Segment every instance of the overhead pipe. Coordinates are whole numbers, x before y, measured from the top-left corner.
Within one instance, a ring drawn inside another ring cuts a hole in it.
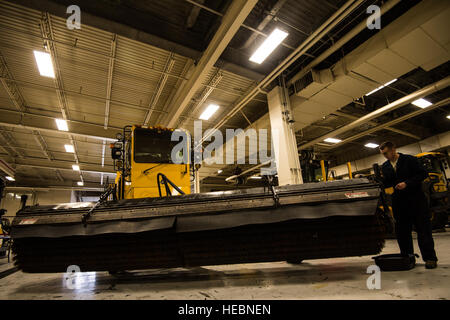
[[[400,117],[385,123],[369,129],[348,138],[332,146],[328,146],[329,148],[327,151],[343,145],[372,133],[383,129],[387,129],[388,127],[402,122],[410,118],[412,118],[426,112],[428,112],[442,106],[446,105],[450,103],[450,98],[447,98],[433,104],[427,108],[418,110]]]
[[[262,80],[241,99],[227,115],[212,128],[213,129],[217,129],[221,127],[258,94],[258,93],[263,92],[262,89],[269,84],[310,48],[353,11],[357,7],[365,0],[348,1],[328,19],[287,57],[268,75]],[[202,142],[209,138],[212,134],[212,130],[210,134],[203,137],[201,141]]]
[[[344,126],[319,137],[314,139],[307,143],[303,144],[299,146],[299,150],[306,149],[316,144],[325,140],[326,138],[335,137],[340,134],[346,132],[370,121],[387,113],[397,109],[405,105],[410,103],[415,100],[423,97],[443,89],[450,85],[450,76],[447,77],[412,93],[395,101],[376,110]]]
[[[385,129],[403,135],[408,136],[417,140],[418,140],[422,139],[418,136],[414,134],[410,133],[406,131],[391,127],[387,126],[386,125]],[[352,120],[355,120],[359,118],[356,116],[350,115],[338,110],[337,110],[332,113]],[[379,124],[372,121],[368,123],[373,125],[377,125]],[[329,147],[329,145],[325,145],[323,146]],[[332,129],[334,128],[329,128]]]

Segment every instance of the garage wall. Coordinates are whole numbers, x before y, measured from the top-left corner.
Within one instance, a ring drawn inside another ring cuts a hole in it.
[[[48,192],[42,191],[37,191],[33,193],[19,192],[5,192],[5,197],[2,199],[0,208],[8,210],[7,213],[8,216],[12,216],[16,214],[20,206],[20,195],[24,194],[28,194],[28,198],[27,203],[29,205],[39,204],[40,205],[45,205],[71,202],[71,191],[63,190],[53,190]],[[15,196],[19,196],[19,199]]]

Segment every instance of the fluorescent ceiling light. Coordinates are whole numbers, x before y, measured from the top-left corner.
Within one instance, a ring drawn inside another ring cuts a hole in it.
[[[55,119],[58,129],[58,130],[63,131],[68,131],[68,128],[67,121],[62,119]]]
[[[39,71],[41,76],[55,78],[55,75],[51,57],[52,56],[48,53],[34,50],[34,54]]]
[[[6,179],[10,181],[15,181],[15,179],[14,178],[10,176],[6,176]]]
[[[263,62],[274,50],[274,49],[287,37],[288,33],[276,28],[275,29],[265,40],[249,59],[251,61],[259,64]]]
[[[396,79],[394,79],[390,81],[381,86],[380,86],[377,88],[366,94],[366,96],[368,96],[377,91],[387,86],[396,81],[398,80]]]
[[[423,109],[430,106],[431,104],[432,106],[432,103],[422,98],[419,99],[417,99],[411,103]]]
[[[208,120],[219,108],[219,106],[215,104],[210,104],[206,109],[200,116],[199,119],[204,120]]]
[[[219,174],[223,172],[223,170],[218,170],[217,173]]]
[[[78,186],[82,186],[85,184],[81,181],[80,181],[78,182],[77,183]]]
[[[80,169],[79,165],[72,165],[73,170],[78,171],[80,171]]]
[[[252,176],[249,178],[254,179],[262,179],[262,177],[260,176]]]
[[[380,145],[373,143],[368,143],[364,145],[366,146],[364,147],[372,148],[376,148]]]
[[[323,141],[331,143],[338,143],[342,141],[342,140],[334,138],[327,138]]]
[[[64,145],[66,152],[70,153],[74,153],[74,147],[75,146],[66,144]]]

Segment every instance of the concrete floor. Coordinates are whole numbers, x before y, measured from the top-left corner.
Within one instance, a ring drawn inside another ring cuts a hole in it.
[[[230,265],[186,269],[182,268],[172,269],[163,269],[134,272],[123,278],[115,278],[104,272],[82,273],[81,277],[84,281],[80,289],[68,289],[63,274],[28,274],[18,271],[0,279],[0,299],[164,299],[278,299],[437,299],[446,300],[450,298],[450,228],[446,233],[434,233],[437,254],[439,259],[438,268],[433,270],[425,269],[423,261],[419,260],[415,268],[409,271],[381,273],[381,290],[367,290],[366,281],[369,276],[366,272],[367,267],[373,263],[371,256],[313,260],[306,261],[300,265],[293,265],[283,262]],[[396,240],[387,240],[383,253],[398,253]],[[6,259],[0,259],[0,272],[13,266],[6,264]]]

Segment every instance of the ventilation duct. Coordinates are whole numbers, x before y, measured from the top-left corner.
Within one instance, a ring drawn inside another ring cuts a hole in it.
[[[344,57],[331,68],[332,75],[332,82],[325,84],[320,72],[314,70],[295,82],[296,87],[295,94],[290,97],[295,121],[295,131],[299,130],[361,97],[374,89],[419,67],[427,71],[432,69],[449,60],[450,42],[450,34],[441,30],[450,30],[450,2],[443,0],[425,0],[415,6]]]
[[[311,70],[305,75],[294,83],[295,94],[300,97],[309,98],[317,93],[333,81],[333,77],[332,73],[330,69],[319,70]]]

